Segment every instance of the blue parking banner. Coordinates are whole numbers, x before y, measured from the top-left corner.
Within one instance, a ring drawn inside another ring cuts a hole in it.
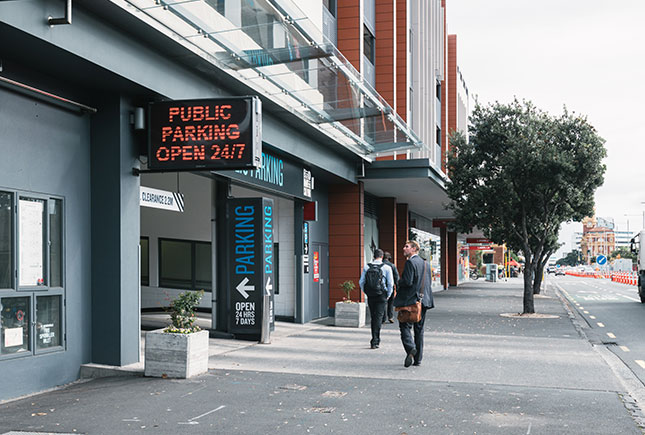
[[[273,200],[265,198],[241,198],[228,200],[228,220],[227,224],[229,239],[228,259],[229,281],[229,332],[239,334],[259,337],[261,333],[264,294],[270,295],[270,319],[271,329],[274,328],[274,312],[273,308],[274,298],[274,256],[273,249],[275,217]]]

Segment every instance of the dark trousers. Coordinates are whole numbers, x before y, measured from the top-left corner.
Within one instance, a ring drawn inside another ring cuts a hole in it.
[[[387,299],[386,309],[384,310],[384,314],[381,322],[385,322],[389,319],[393,319],[394,317],[394,308],[393,303],[395,296],[395,292],[393,291],[391,296]]]
[[[414,358],[414,362],[421,362],[423,355],[424,333],[424,326],[427,309],[426,307],[422,307],[421,316],[421,320],[417,323],[399,322],[399,326],[401,335],[401,340],[406,353],[407,355],[411,350],[412,348],[416,348],[417,352]],[[414,338],[412,334],[412,329],[414,332]]]
[[[384,314],[386,306],[387,300],[383,297],[368,297],[368,304],[370,312],[371,322],[371,330],[372,338],[370,344],[373,345],[380,345],[380,333],[382,321]]]

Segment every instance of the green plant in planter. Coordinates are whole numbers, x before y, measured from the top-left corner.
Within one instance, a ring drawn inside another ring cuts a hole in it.
[[[204,292],[204,290],[198,291],[187,291],[178,295],[170,304],[170,308],[169,308],[172,324],[165,328],[163,332],[170,333],[188,334],[199,331],[200,327],[194,324],[196,319],[195,310]]]
[[[351,303],[351,293],[355,288],[355,284],[350,279],[349,281],[345,281],[339,285],[341,289],[345,292],[346,296],[344,299],[344,303],[345,302]]]

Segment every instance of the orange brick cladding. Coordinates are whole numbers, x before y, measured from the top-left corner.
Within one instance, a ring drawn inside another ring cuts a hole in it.
[[[395,0],[375,0],[376,14],[376,48],[375,63],[376,91],[380,93],[394,109],[396,106],[396,93],[395,48],[396,39],[394,22],[395,14]]]
[[[402,253],[402,249],[409,235],[409,209],[408,204],[400,203],[396,205],[396,228],[397,226],[396,235],[396,249],[398,249],[395,265],[401,274],[406,260]]]
[[[408,35],[407,20],[407,0],[396,0],[396,91],[396,105],[394,109],[403,120],[407,122],[407,105],[408,95],[407,72],[407,57],[408,53],[407,42]]]
[[[457,35],[448,35],[448,90],[447,88],[448,96],[448,130],[447,132],[448,136],[457,130]],[[451,149],[448,138],[448,147]]]
[[[396,264],[397,256],[397,245],[396,204],[396,199],[392,197],[379,198],[379,246],[383,251],[390,252],[393,258],[393,263]]]
[[[352,64],[357,71],[361,71],[361,54],[360,45],[362,41],[362,31],[360,15],[360,0],[343,0],[337,4],[337,40],[338,48],[342,53]]]
[[[350,280],[354,282],[357,288],[352,295],[352,300],[364,300],[364,296],[358,287],[361,270],[365,262],[363,249],[364,229],[364,193],[362,181],[355,185],[335,185],[330,188],[329,195],[329,247],[330,298],[329,303],[331,307],[335,307],[335,303],[342,300],[345,295],[339,287],[342,282]]]

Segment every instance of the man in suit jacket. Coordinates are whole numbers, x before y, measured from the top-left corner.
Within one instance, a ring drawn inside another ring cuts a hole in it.
[[[401,307],[411,305],[420,300],[422,305],[421,320],[417,323],[399,322],[401,339],[406,355],[403,366],[408,367],[413,364],[419,366],[423,356],[424,326],[426,310],[434,307],[431,285],[432,281],[430,265],[418,255],[420,247],[417,241],[406,241],[403,250],[403,254],[407,259],[397,287],[397,294],[394,300],[394,307]],[[423,299],[420,295],[420,290],[423,285]],[[414,338],[411,334],[414,330]]]

